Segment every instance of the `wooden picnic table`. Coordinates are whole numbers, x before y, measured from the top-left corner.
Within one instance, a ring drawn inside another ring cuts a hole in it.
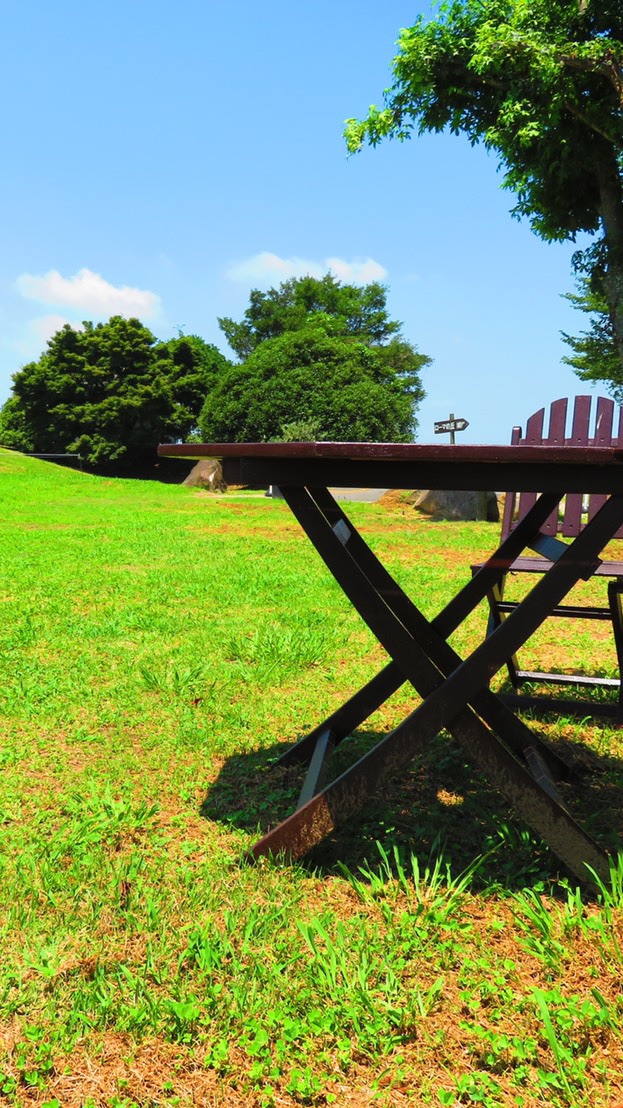
[[[387,665],[345,703],[281,756],[281,763],[309,765],[297,809],[252,846],[251,856],[284,853],[293,858],[302,856],[340,824],[354,816],[385,779],[398,777],[418,752],[444,728],[454,735],[493,785],[579,879],[590,884],[593,872],[602,880],[608,879],[609,857],[571,816],[555,784],[569,775],[567,766],[539,735],[489,689],[490,679],[534,632],[580,579],[590,579],[600,562],[600,553],[623,523],[623,450],[611,447],[323,443],[160,445],[160,456],[193,459],[220,458],[227,483],[278,486],[292,513],[344,592],[390,657]],[[328,488],[365,487],[530,491],[540,494],[524,518],[435,618],[428,621],[379,561]],[[606,493],[605,503],[504,622],[463,660],[446,641],[533,540],[566,493]],[[338,778],[328,783],[331,752],[408,680],[422,699],[417,708]]]

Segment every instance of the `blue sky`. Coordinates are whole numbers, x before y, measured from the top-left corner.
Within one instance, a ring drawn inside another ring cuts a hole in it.
[[[242,317],[252,287],[268,288],[293,275],[331,271],[345,280],[382,280],[388,287],[389,312],[403,323],[403,335],[434,360],[423,379],[428,395],[420,410],[419,441],[434,441],[433,423],[453,413],[470,421],[460,442],[508,442],[512,426],[557,397],[588,390],[561,360],[566,350],[559,333],[582,330],[584,319],[561,296],[572,289],[571,244],[546,245],[508,214],[514,198],[502,189],[495,159],[454,135],[426,136],[404,144],[390,143],[348,159],[342,137],[343,121],[383,98],[399,29],[430,9],[422,3],[327,0],[228,0],[110,0],[105,4],[23,2],[5,11],[0,62],[0,105],[4,168],[0,184],[0,402],[9,395],[12,373],[44,350],[47,337],[64,322],[107,319],[111,314],[137,315],[162,339],[183,330],[200,334],[229,353],[216,317]]]

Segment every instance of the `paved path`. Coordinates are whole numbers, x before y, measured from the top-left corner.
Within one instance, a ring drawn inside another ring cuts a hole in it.
[[[389,490],[382,488],[341,488],[330,490],[336,500],[365,502],[372,503],[377,501]]]
[[[382,488],[331,488],[330,491],[337,501],[362,502],[373,503],[379,500],[384,493],[389,490]]]

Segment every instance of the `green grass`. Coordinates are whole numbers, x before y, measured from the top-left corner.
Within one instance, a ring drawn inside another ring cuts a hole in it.
[[[508,810],[446,734],[350,827],[337,832],[302,864],[242,866],[239,860],[256,837],[290,811],[300,786],[300,772],[274,766],[279,751],[339,704],[383,663],[383,654],[328,574],[281,502],[238,495],[219,497],[150,482],[103,480],[0,451],[0,937],[0,1104],[98,1108],[206,1105],[443,1105],[613,1107],[622,1102],[623,868],[594,900],[565,880],[552,856]],[[436,613],[498,537],[494,524],[427,524],[403,506],[353,505],[348,509],[366,538],[430,617]],[[614,850],[621,840],[623,776],[619,733],[601,724],[564,720],[534,724],[584,769],[571,797],[578,817]],[[337,770],[400,719],[416,699],[405,687],[336,753]],[[582,665],[613,668],[612,648],[591,633],[579,637]],[[482,634],[485,613],[479,611],[452,640],[461,652]],[[553,650],[548,633],[528,651]],[[556,651],[565,653],[560,621],[554,631]]]

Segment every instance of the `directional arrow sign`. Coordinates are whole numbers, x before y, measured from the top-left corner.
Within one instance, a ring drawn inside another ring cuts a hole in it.
[[[469,422],[465,419],[459,418],[434,423],[434,432],[439,434],[444,433],[450,433],[464,430],[469,426]]]

